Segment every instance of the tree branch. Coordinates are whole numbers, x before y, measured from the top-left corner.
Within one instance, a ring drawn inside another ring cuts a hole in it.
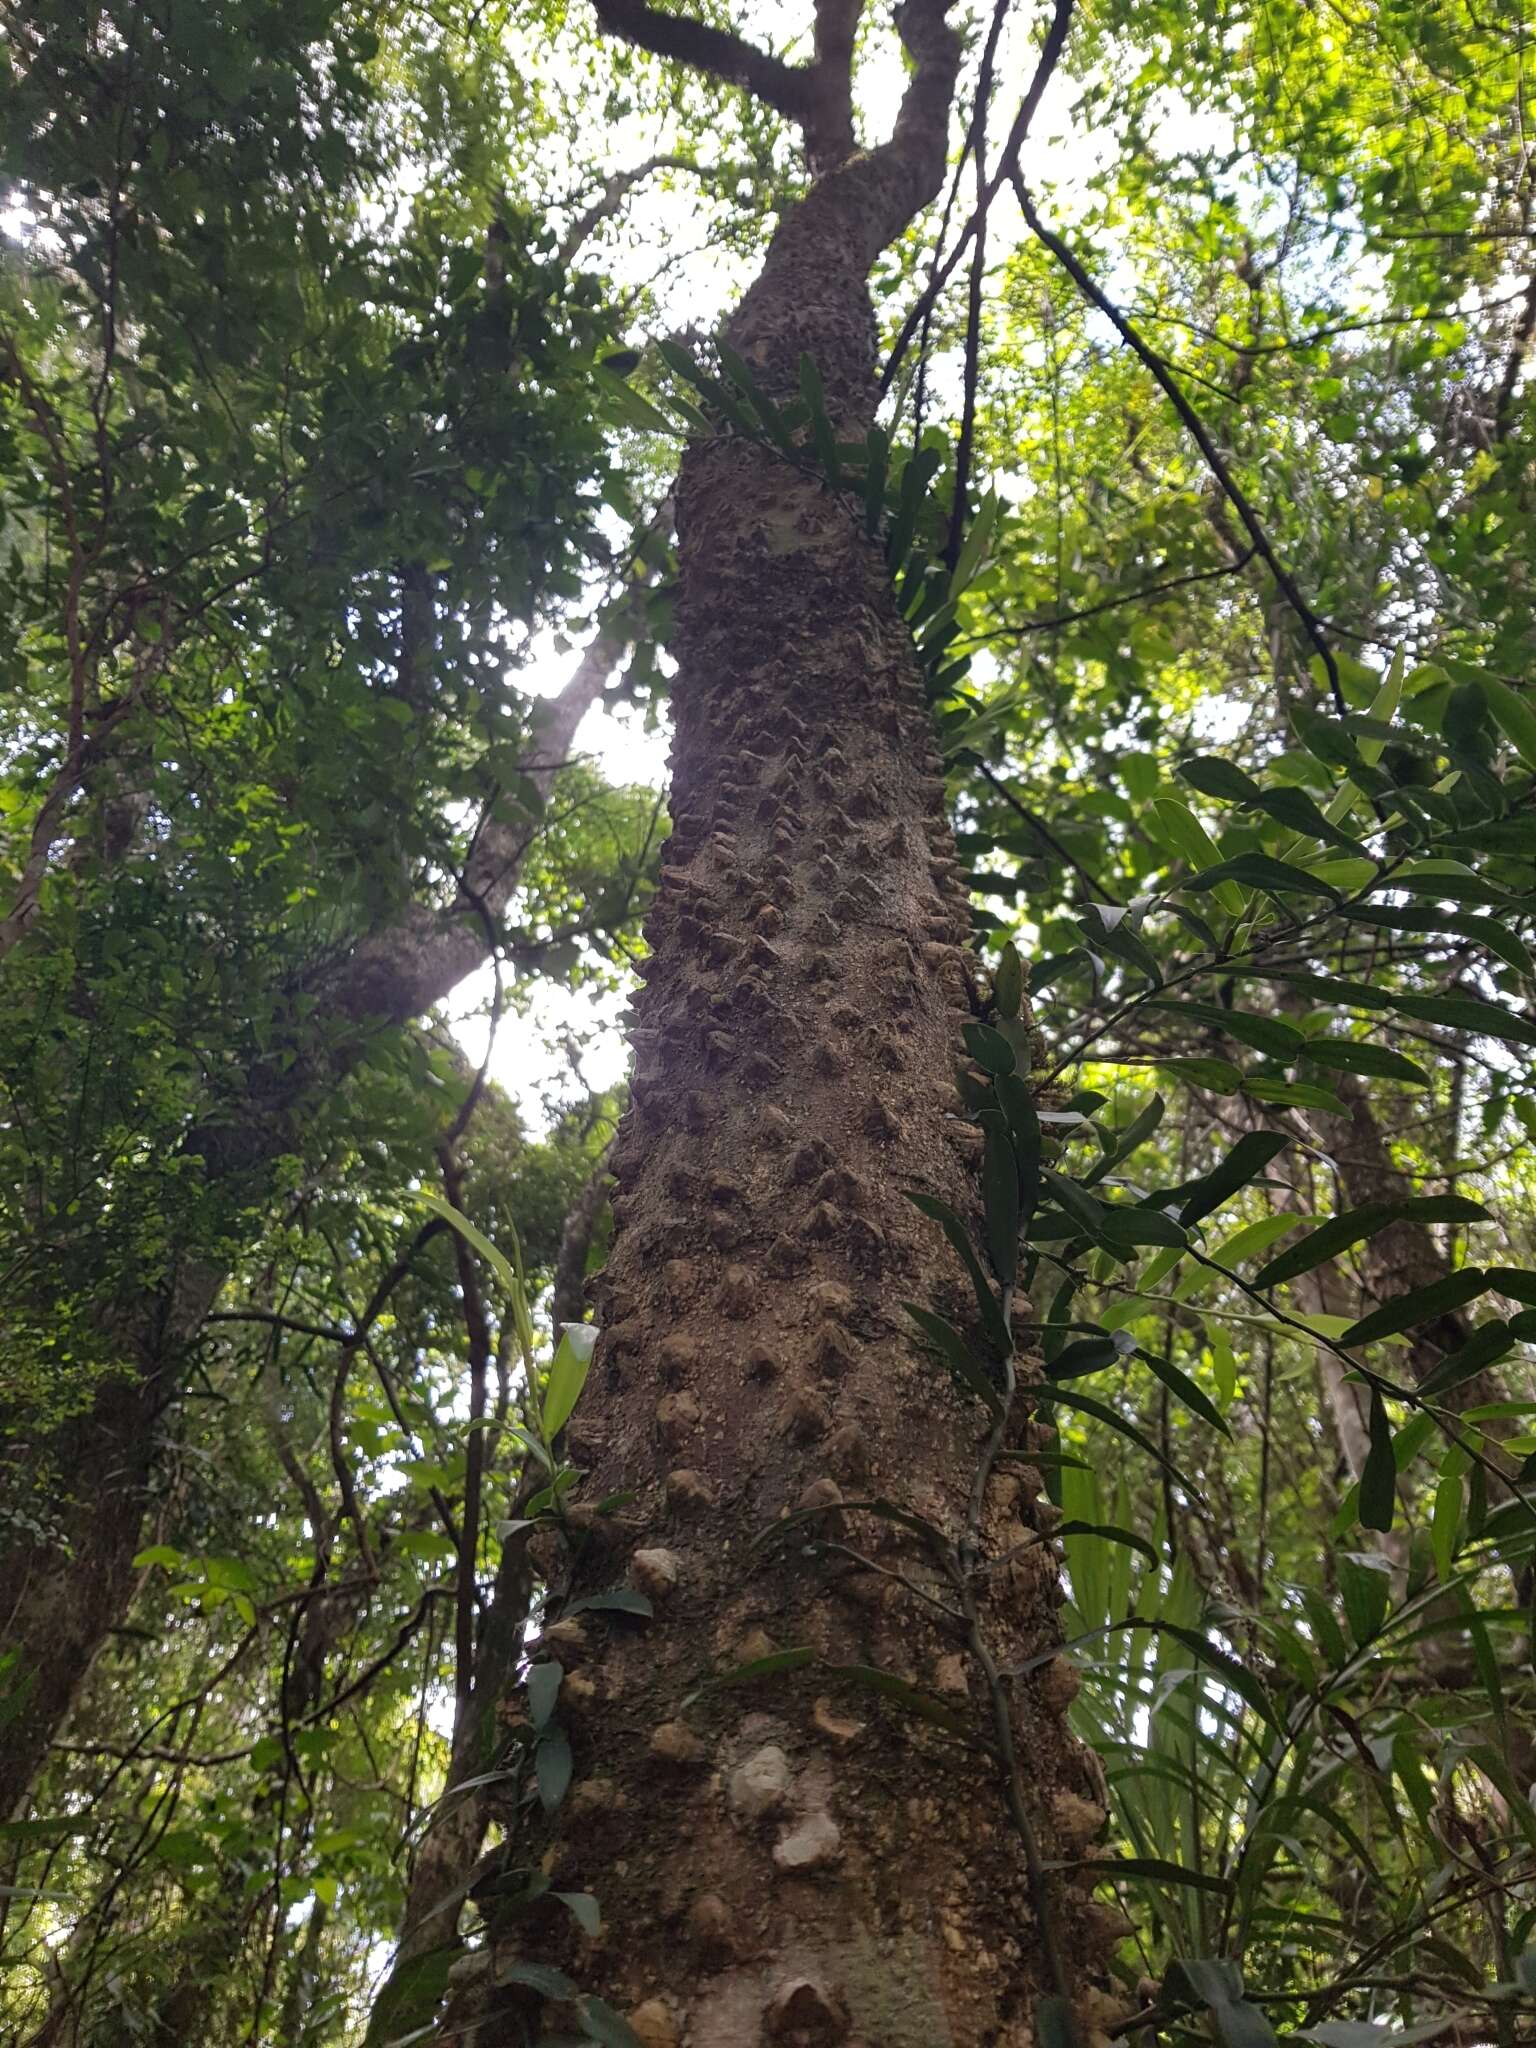
[[[689,16],[669,14],[641,0],[594,0],[594,10],[603,29],[635,46],[743,88],[797,124],[808,125],[813,111],[813,79],[810,69],[787,65],[738,35],[712,27]]]

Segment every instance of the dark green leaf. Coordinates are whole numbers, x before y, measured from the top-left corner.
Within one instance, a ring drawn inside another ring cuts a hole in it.
[[[1001,1411],[1001,1397],[982,1364],[974,1358],[960,1333],[941,1317],[914,1304],[906,1303],[904,1307],[933,1351],[944,1361],[959,1384],[977,1397],[995,1414]]]
[[[570,1784],[572,1772],[572,1756],[568,1739],[560,1729],[547,1729],[536,1744],[534,1760],[535,1776],[540,1802],[546,1813],[553,1812],[561,1803]]]
[[[940,1224],[946,1237],[966,1266],[986,1334],[1001,1358],[1007,1356],[1012,1348],[1011,1335],[1003,1318],[998,1297],[982,1269],[961,1219],[949,1206],[936,1198],[916,1190],[905,1190],[907,1199],[924,1214]]]
[[[869,429],[865,445],[866,472],[865,481],[865,532],[873,537],[878,535],[883,511],[889,445],[888,438],[883,429],[875,425]]]
[[[1041,1141],[1040,1126],[1028,1085],[1016,1074],[997,1077],[994,1084],[995,1093],[1009,1124],[1018,1172],[1021,1234],[1027,1237],[1040,1198],[1041,1180]]]
[[[1513,1347],[1515,1339],[1508,1322],[1495,1318],[1478,1326],[1464,1344],[1441,1360],[1419,1384],[1419,1392],[1427,1397],[1440,1395],[1471,1378],[1503,1356]]]
[[[551,1965],[516,1959],[496,1965],[491,1980],[498,1985],[521,1984],[550,1999],[567,1999],[575,1996],[577,1987],[565,1973]]]
[[[1160,1058],[1157,1062],[1159,1070],[1214,1093],[1228,1095],[1238,1093],[1243,1084],[1243,1075],[1235,1065],[1223,1059],[1199,1057]]]
[[[1145,1246],[1170,1247],[1183,1246],[1188,1242],[1187,1234],[1181,1224],[1158,1208],[1140,1205],[1110,1203],[1103,1206],[1100,1218],[1100,1235],[1104,1243],[1120,1248],[1133,1248]]]
[[[1231,1433],[1220,1412],[1198,1384],[1170,1361],[1144,1349],[1139,1349],[1137,1354],[1164,1386],[1181,1402],[1222,1434],[1229,1437]]]
[[[1001,1110],[986,1110],[978,1117],[984,1134],[982,1181],[988,1244],[994,1270],[1003,1286],[1011,1286],[1016,1278],[1020,1222],[1019,1177],[1007,1120]]]
[[[1291,1059],[1308,1043],[1303,1033],[1281,1019],[1257,1015],[1251,1012],[1225,1009],[1217,1005],[1156,998],[1148,1007],[1167,1011],[1222,1031],[1254,1049],[1282,1059]]]
[[[1367,1042],[1330,1038],[1314,1038],[1306,1045],[1305,1056],[1309,1062],[1335,1070],[1402,1081],[1421,1088],[1429,1085],[1429,1077],[1419,1065],[1393,1050]]]
[[[837,1663],[826,1667],[833,1675],[887,1698],[907,1712],[944,1730],[961,1741],[974,1744],[976,1737],[972,1724],[945,1703],[896,1674],[861,1663]]]
[[[1396,993],[1389,999],[1391,1006],[1407,1016],[1515,1044],[1536,1046],[1536,1021],[1522,1013],[1502,1008],[1479,999],[1463,996],[1420,997]]]
[[[582,2000],[578,2009],[583,2030],[588,2039],[600,2044],[600,2048],[644,2048],[638,2037],[626,2020],[601,1998],[589,1996]]]
[[[535,1729],[544,1729],[553,1714],[564,1677],[563,1667],[556,1661],[545,1661],[532,1664],[527,1674],[526,1687],[530,1716]]]
[[[1348,1327],[1339,1341],[1350,1347],[1396,1334],[1453,1311],[1481,1295],[1494,1284],[1491,1274],[1472,1266],[1395,1299]]]
[[[1068,1520],[1059,1525],[1053,1533],[1056,1538],[1089,1537],[1110,1542],[1137,1552],[1155,1567],[1161,1562],[1155,1547],[1144,1538],[1117,1525],[1077,1520]]]
[[[1253,1285],[1264,1289],[1294,1278],[1401,1220],[1462,1223],[1489,1220],[1484,1205],[1458,1195],[1409,1198],[1366,1204],[1331,1219],[1268,1262],[1255,1277]]]
[[[1496,1266],[1487,1269],[1487,1283],[1489,1288],[1526,1303],[1536,1305],[1536,1272],[1513,1268]]]
[[[1340,892],[1327,882],[1291,864],[1260,853],[1246,853],[1222,862],[1182,882],[1182,888],[1199,892],[1207,891],[1229,881],[1280,896],[1295,894],[1340,900]]]
[[[1040,2048],[1080,2048],[1072,2007],[1068,1998],[1053,1993],[1037,1997],[1034,2007],[1034,2033]]]
[[[1369,1424],[1369,1451],[1360,1481],[1359,1500],[1359,1518],[1365,1528],[1383,1532],[1391,1530],[1396,1504],[1396,1464],[1393,1451],[1393,1435],[1380,1390],[1373,1386],[1370,1391]]]
[[[566,1907],[583,1931],[591,1938],[596,1938],[602,1932],[602,1922],[598,1902],[592,1894],[584,1892],[578,1893],[560,1892],[552,1892],[549,1896]]]
[[[583,1612],[596,1611],[621,1612],[649,1619],[654,1611],[650,1600],[644,1595],[630,1588],[617,1588],[612,1590],[578,1598],[562,1609],[562,1619],[570,1619]]]
[[[1070,1379],[1102,1370],[1120,1362],[1122,1354],[1113,1337],[1107,1333],[1077,1338],[1065,1344],[1048,1362],[1047,1373],[1052,1380]]]
[[[1196,1630],[1160,1620],[1157,1625],[1162,1634],[1172,1636],[1218,1673],[1223,1683],[1236,1693],[1276,1732],[1280,1732],[1282,1724],[1265,1688],[1256,1676],[1236,1658]]]
[[[1211,1172],[1192,1184],[1187,1183],[1175,1193],[1183,1198],[1179,1219],[1187,1227],[1197,1223],[1257,1177],[1291,1141],[1285,1133],[1260,1132],[1244,1134]]]
[[[1017,1063],[1014,1050],[1002,1033],[982,1023],[968,1022],[962,1027],[962,1037],[971,1058],[989,1074],[995,1076],[1011,1074],[1015,1071]]]
[[[1017,1018],[1021,1011],[1023,995],[1023,969],[1021,957],[1011,939],[1002,949],[994,981],[994,1000],[999,1014],[1006,1018]]]
[[[1172,1460],[1163,1454],[1149,1436],[1107,1404],[1077,1389],[1069,1389],[1052,1381],[1030,1387],[1031,1397],[1040,1405],[1062,1405],[1090,1416],[1133,1443],[1184,1487],[1198,1498],[1198,1490]]]

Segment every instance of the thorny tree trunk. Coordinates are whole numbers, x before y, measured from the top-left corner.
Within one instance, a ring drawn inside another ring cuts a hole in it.
[[[103,1384],[90,1406],[45,1443],[29,1443],[22,1424],[5,1452],[18,1471],[43,1469],[26,1516],[8,1519],[0,1549],[0,1820],[9,1819],[25,1796],[83,1681],[113,1628],[123,1621],[138,1580],[133,1568],[168,1410],[177,1397],[188,1353],[222,1285],[223,1275],[202,1262],[186,1262],[161,1283],[123,1302],[113,1311],[126,1373]],[[488,955],[485,916],[498,916],[511,896],[533,824],[517,831],[497,824],[482,835],[466,885],[478,901],[449,920],[418,906],[393,928],[369,935],[354,950],[321,998],[343,1033],[327,1057],[326,1080],[338,1080],[379,1030],[424,1014]],[[248,1188],[257,1204],[270,1161],[292,1146],[290,1115],[302,1085],[315,1090],[321,1081],[300,1063],[283,1082],[293,1100],[264,1107],[252,1101],[248,1123],[209,1134],[204,1172],[210,1200],[227,1198],[231,1185]],[[628,618],[614,621],[593,639],[569,684],[544,709],[535,730],[538,755],[529,775],[546,799],[584,718],[634,632]]]
[[[975,1213],[973,1155],[948,1085],[969,993],[968,920],[918,666],[882,561],[850,504],[745,440],[721,433],[689,449],[677,492],[680,562],[671,840],[638,1010],[634,1103],[614,1152],[616,1237],[601,1292],[606,1328],[572,1439],[586,1501],[633,1489],[616,1517],[574,1510],[586,1533],[570,1588],[586,1594],[626,1578],[655,1603],[649,1624],[595,1612],[555,1626],[545,1647],[568,1668],[558,1711],[575,1748],[575,1783],[532,1854],[560,1889],[597,1894],[606,1933],[587,1945],[554,1906],[547,1921],[492,1923],[491,1972],[513,1955],[561,1956],[582,1985],[625,2011],[646,2048],[844,2043],[854,2048],[1026,2048],[1035,1996],[1066,1983],[1091,2036],[1104,2022],[1089,1963],[1119,1922],[1066,1883],[1051,1882],[1047,1934],[994,1761],[860,1688],[834,1666],[872,1665],[941,1697],[982,1742],[998,1733],[966,1639],[912,1589],[945,1595],[923,1544],[893,1522],[835,1504],[880,1497],[960,1535],[979,1454],[978,1411],[912,1350],[901,1302],[937,1303],[962,1322],[973,1312],[957,1264],[902,1192],[916,1186]],[[728,337],[772,391],[787,392],[802,350],[819,364],[842,432],[861,433],[875,407],[868,267],[938,181],[955,48],[939,9],[929,7],[919,64],[942,73],[924,135],[904,110],[897,143],[823,177],[785,221]],[[1041,1658],[1032,1675],[1002,1681],[1022,1761],[1023,1797],[1047,1858],[1078,1857],[1101,1821],[1091,1764],[1064,1724],[1077,1674],[1057,1656],[1058,1562],[1042,1541],[982,1583],[980,1628],[1003,1669]],[[991,1487],[980,1533],[1000,1553],[1048,1525],[1029,1466]],[[752,1542],[798,1506],[834,1510],[815,1526],[877,1565]],[[708,1676],[804,1644],[821,1660],[813,1671],[700,1692]],[[510,1990],[474,2037],[487,2045],[520,2043],[528,1993]],[[1038,1443],[1036,1425],[1017,1423],[1015,1445]]]

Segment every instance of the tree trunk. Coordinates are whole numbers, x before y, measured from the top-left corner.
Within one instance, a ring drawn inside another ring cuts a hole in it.
[[[650,1623],[595,1612],[557,1626],[546,1647],[571,1669],[557,1709],[576,1754],[574,1787],[530,1855],[562,1890],[596,1893],[607,1931],[587,1946],[561,1914],[492,1931],[491,1977],[511,1955],[560,1956],[580,1984],[624,2011],[646,2047],[847,2042],[865,2048],[1026,2048],[1037,1994],[1069,1986],[1087,2033],[1103,2028],[1103,1995],[1086,1988],[1118,1920],[1062,1882],[1029,1879],[1031,1857],[1076,1858],[1101,1822],[1088,1765],[1063,1720],[1078,1681],[1055,1647],[1060,1583],[1032,1468],[989,1488],[977,1533],[990,1551],[1024,1550],[975,1585],[976,1635],[935,1609],[958,1601],[921,1536],[852,1504],[880,1498],[962,1543],[985,1432],[977,1408],[913,1351],[904,1300],[973,1315],[958,1263],[903,1192],[916,1187],[975,1216],[974,1131],[955,1118],[951,1075],[972,981],[967,917],[915,650],[857,506],[745,438],[721,432],[689,448],[677,492],[680,556],[671,839],[638,1012],[633,1103],[614,1151],[616,1244],[599,1292],[607,1323],[572,1439],[587,1501],[633,1491],[616,1515],[574,1510],[585,1537],[569,1584],[584,1595],[626,1578],[655,1604]],[[841,433],[861,433],[875,411],[869,265],[937,184],[955,53],[940,11],[917,66],[948,64],[936,125],[918,149],[911,91],[892,145],[823,176],[785,220],[728,337],[770,391],[788,395],[802,350],[819,365]],[[857,1665],[919,1689],[964,1729],[968,1747],[858,1679]],[[711,1678],[793,1648],[814,1656],[812,1667],[718,1687]],[[512,1989],[476,2040],[518,2042],[528,1993]],[[753,1544],[796,1508],[813,1512],[787,1543]],[[1036,1666],[989,1689],[976,1643],[1002,1671]],[[995,1749],[1018,1743],[1014,1801]]]

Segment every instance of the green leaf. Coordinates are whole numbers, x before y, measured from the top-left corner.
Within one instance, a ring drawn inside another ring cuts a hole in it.
[[[1198,1384],[1170,1361],[1144,1349],[1138,1349],[1137,1355],[1178,1400],[1229,1439],[1231,1432],[1219,1411]]]
[[[866,437],[865,530],[871,537],[878,536],[883,510],[889,447],[888,437],[879,426],[871,426]]]
[[[522,1297],[522,1290],[513,1266],[488,1238],[456,1208],[444,1199],[422,1189],[415,1195],[418,1202],[445,1221],[485,1260],[509,1300]]]
[[[565,1325],[547,1375],[542,1415],[542,1429],[546,1443],[552,1443],[569,1418],[583,1391],[598,1336],[598,1330],[591,1324]]]
[[[1103,1242],[1121,1248],[1152,1246],[1178,1248],[1188,1244],[1187,1233],[1181,1224],[1158,1208],[1139,1204],[1106,1203],[1102,1208],[1100,1218],[1100,1235]]]
[[[1244,1083],[1244,1091],[1257,1100],[1288,1106],[1313,1108],[1334,1115],[1346,1116],[1350,1113],[1347,1105],[1333,1092],[1311,1083],[1275,1081],[1249,1076]]]
[[[1373,1386],[1370,1391],[1369,1424],[1369,1452],[1361,1475],[1359,1493],[1359,1519],[1364,1527],[1384,1533],[1392,1528],[1396,1503],[1396,1465],[1393,1449],[1393,1435],[1380,1390]]]
[[[1246,806],[1257,805],[1260,793],[1259,786],[1243,771],[1220,757],[1198,756],[1178,763],[1175,768],[1179,777],[1201,793]]]
[[[816,1661],[816,1650],[812,1647],[803,1645],[773,1652],[730,1668],[712,1678],[709,1682],[710,1689],[732,1687],[800,1669]]]
[[[1482,692],[1492,716],[1527,767],[1536,770],[1536,711],[1526,699],[1500,680],[1483,671],[1476,675],[1477,686]]]
[[[799,359],[799,386],[809,414],[813,439],[819,460],[828,482],[835,489],[841,484],[841,467],[835,433],[826,408],[824,385],[817,365],[809,354],[802,353]]]
[[[1176,1190],[1174,1198],[1183,1197],[1179,1220],[1187,1227],[1197,1223],[1257,1177],[1291,1141],[1285,1133],[1245,1133],[1209,1174]]]
[[[1177,773],[1198,790],[1251,809],[1256,808],[1298,833],[1357,855],[1364,853],[1360,842],[1342,831],[1302,790],[1290,786],[1262,787],[1231,763],[1205,755],[1180,764]]]
[[[516,1959],[496,1965],[492,1980],[498,1985],[521,1984],[550,1999],[567,1999],[576,1996],[577,1987],[565,1973],[554,1966],[537,1962]]]
[[[995,490],[989,490],[975,517],[970,523],[960,550],[949,585],[949,594],[952,599],[962,594],[974,578],[989,545],[1000,511],[1000,501]]]
[[[1003,946],[994,981],[994,1000],[999,1014],[1008,1019],[1018,1018],[1022,1008],[1024,975],[1021,957],[1015,944],[1010,940]]]
[[[1536,1272],[1513,1268],[1496,1266],[1487,1269],[1487,1280],[1489,1288],[1523,1302],[1536,1306]]]
[[[583,1892],[579,1893],[560,1892],[556,1891],[549,1894],[552,1899],[565,1906],[577,1923],[590,1938],[596,1938],[602,1933],[602,1921],[598,1902],[592,1894]]]
[[[1068,1520],[1060,1524],[1053,1533],[1056,1538],[1083,1537],[1103,1540],[1134,1551],[1142,1556],[1155,1567],[1161,1562],[1158,1552],[1147,1539],[1118,1525],[1080,1520]]]
[[[1438,1577],[1442,1583],[1449,1583],[1454,1573],[1454,1561],[1460,1538],[1464,1492],[1463,1477],[1460,1470],[1442,1470],[1435,1492],[1430,1529],[1431,1545]]]
[[[1006,1116],[1012,1137],[1019,1183],[1020,1231],[1026,1237],[1039,1202],[1041,1189],[1041,1135],[1039,1121],[1029,1087],[1019,1075],[1014,1074],[995,1077],[994,1093]]]
[[[556,1661],[540,1661],[529,1666],[525,1683],[531,1721],[536,1730],[543,1730],[551,1720],[565,1674],[562,1666]]]
[[[886,543],[887,561],[893,574],[899,573],[908,556],[922,498],[928,484],[942,465],[942,458],[935,449],[921,449],[909,458],[903,469],[896,513]]]
[[[1123,1354],[1111,1334],[1098,1334],[1076,1338],[1066,1343],[1046,1364],[1047,1376],[1053,1381],[1074,1378],[1105,1369],[1120,1362]]]
[[[569,1742],[563,1731],[549,1728],[539,1739],[534,1752],[535,1777],[540,1803],[546,1813],[551,1813],[560,1805],[570,1784],[573,1765]]]
[[[1186,1985],[1192,1998],[1207,2007],[1222,2048],[1275,2048],[1276,2037],[1273,2028],[1261,2009],[1242,1998],[1243,1981],[1236,1964],[1224,1959],[1178,1959],[1171,1963],[1165,1977],[1165,1990],[1176,1998]]]
[[[1300,1053],[1308,1042],[1304,1034],[1292,1025],[1278,1018],[1262,1016],[1247,1011],[1229,1010],[1217,1005],[1161,998],[1152,1000],[1146,1007],[1167,1011],[1221,1031],[1256,1050],[1287,1060]]]
[[[1419,1393],[1426,1397],[1438,1396],[1473,1377],[1505,1355],[1513,1346],[1515,1339],[1509,1324],[1501,1319],[1494,1318],[1478,1326],[1465,1343],[1442,1359],[1419,1384]]]
[[[984,1134],[982,1185],[989,1250],[994,1270],[1003,1286],[1012,1286],[1017,1272],[1020,1218],[1019,1177],[1007,1121],[1001,1110],[986,1110],[978,1118]]]
[[[1245,853],[1219,863],[1184,884],[1185,888],[1200,891],[1218,889],[1225,881],[1259,889],[1276,896],[1299,895],[1339,900],[1339,892],[1314,874],[1289,863],[1261,853]]]
[[[989,1341],[993,1344],[1000,1358],[1008,1356],[1013,1349],[1011,1334],[1003,1318],[1000,1303],[977,1258],[962,1220],[947,1204],[923,1192],[904,1189],[908,1200],[923,1213],[939,1223],[947,1239],[965,1264],[977,1300],[979,1313]]]
[[[1398,1221],[1462,1223],[1490,1220],[1483,1205],[1465,1197],[1449,1195],[1410,1198],[1366,1204],[1329,1220],[1262,1268],[1253,1281],[1256,1287],[1265,1288],[1293,1279]]]
[[[1012,1074],[1016,1068],[1017,1062],[1014,1049],[1006,1037],[992,1027],[978,1022],[967,1022],[962,1028],[962,1038],[972,1059],[990,1075],[997,1076]]]
[[[1351,1347],[1391,1336],[1458,1309],[1487,1291],[1492,1284],[1491,1275],[1474,1266],[1449,1274],[1442,1279],[1390,1301],[1353,1324],[1341,1334],[1341,1343]]]
[[[1159,1072],[1170,1074],[1195,1086],[1216,1094],[1231,1095],[1238,1093],[1243,1087],[1243,1074],[1235,1065],[1223,1059],[1203,1057],[1160,1058],[1156,1063]]]
[[[1282,1722],[1265,1688],[1258,1678],[1236,1658],[1198,1631],[1166,1620],[1159,1620],[1156,1625],[1160,1633],[1172,1636],[1217,1672],[1223,1684],[1236,1693],[1278,1734],[1282,1729]]]
[[[600,2048],[644,2048],[638,2037],[626,2020],[601,1998],[590,1996],[583,1999],[578,2008],[583,2031],[588,2039],[600,2044]]]
[[[722,367],[728,376],[746,396],[767,434],[780,451],[794,459],[798,453],[792,437],[777,407],[761,390],[749,366],[740,355],[723,342],[717,342],[717,351]]]
[[[1089,1416],[1130,1441],[1198,1498],[1198,1491],[1172,1460],[1164,1454],[1146,1433],[1107,1404],[1077,1389],[1069,1389],[1052,1381],[1047,1383],[1031,1385],[1031,1398],[1041,1405],[1062,1405]]]
[[[1091,1868],[1097,1881],[1115,1882],[1124,1877],[1141,1878],[1224,1896],[1231,1891],[1231,1880],[1219,1873],[1191,1867],[1154,1857],[1126,1856],[1099,1856],[1076,1863],[1055,1866],[1065,1868]]]
[[[1430,1078],[1420,1066],[1393,1050],[1367,1042],[1329,1038],[1313,1038],[1306,1044],[1305,1057],[1311,1063],[1336,1070],[1380,1078],[1400,1080],[1417,1087],[1428,1087]]]
[[[1536,1046],[1536,1019],[1476,998],[1461,996],[1424,997],[1395,993],[1389,998],[1390,1006],[1407,1016],[1515,1044]]]
[[[1220,851],[1193,812],[1181,801],[1172,797],[1157,797],[1147,808],[1165,842],[1199,875],[1222,864]],[[1231,882],[1219,881],[1214,885],[1219,903],[1230,915],[1240,916],[1245,908],[1243,893]]]
[[[1342,907],[1342,914],[1352,921],[1389,929],[1428,934],[1447,934],[1472,938],[1524,976],[1536,977],[1536,960],[1519,936],[1495,918],[1467,911],[1446,911],[1417,906],[1349,903]]]
[[[652,1603],[647,1596],[631,1588],[621,1587],[575,1599],[561,1609],[561,1619],[571,1619],[584,1612],[605,1611],[626,1613],[641,1618],[651,1618],[654,1612]]]
[[[881,1695],[916,1717],[941,1728],[961,1741],[974,1745],[976,1737],[971,1723],[951,1707],[898,1675],[874,1666],[858,1663],[837,1663],[828,1666],[829,1671],[839,1678]]]
[[[1034,2033],[1040,2048],[1080,2048],[1070,1999],[1056,1994],[1047,1994],[1036,1998],[1034,2006]]]
[[[922,1334],[929,1348],[941,1358],[959,1384],[980,1399],[995,1415],[1001,1412],[1001,1397],[982,1365],[974,1358],[961,1334],[937,1314],[912,1303],[903,1303],[904,1308]]]

